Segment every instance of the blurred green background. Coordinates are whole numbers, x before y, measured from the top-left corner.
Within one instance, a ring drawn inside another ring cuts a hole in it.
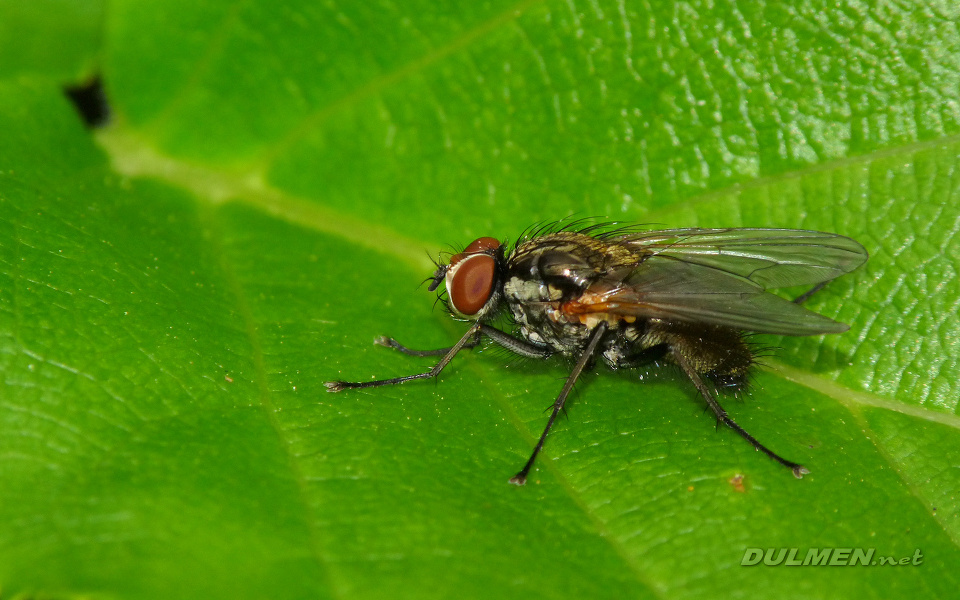
[[[0,0],[0,460],[0,598],[433,598],[956,597],[960,553],[958,376],[960,232],[960,9],[952,3],[522,1],[502,2],[182,1]],[[854,237],[872,253],[868,265],[817,294],[807,306],[852,326],[845,335],[755,339],[771,351],[748,393],[725,401],[732,416],[767,445],[812,470],[801,482],[714,422],[689,383],[671,369],[613,373],[602,368],[584,378],[524,489],[505,483],[527,458],[568,367],[519,361],[492,349],[460,356],[437,382],[329,395],[323,381],[413,374],[432,364],[372,345],[384,333],[416,348],[447,346],[463,333],[418,285],[432,270],[430,256],[485,234],[511,240],[530,224],[572,215],[667,226],[818,228]],[[746,548],[874,548],[878,556],[924,556],[922,565],[834,567],[740,566]],[[104,127],[87,128],[62,91],[101,76],[111,113]]]

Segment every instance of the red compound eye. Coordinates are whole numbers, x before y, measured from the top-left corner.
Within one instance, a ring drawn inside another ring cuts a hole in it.
[[[481,237],[470,243],[463,251],[464,254],[470,254],[482,252],[499,248],[500,242],[496,238],[488,237]]]
[[[468,256],[499,248],[500,243],[497,239],[490,237],[481,237],[470,243],[463,251],[452,256],[449,263],[451,267],[455,265]]]
[[[495,259],[488,254],[474,254],[461,259],[456,265],[455,271],[447,274],[447,286],[450,299],[455,309],[462,314],[467,316],[476,314],[482,309],[491,295],[495,276]],[[477,240],[472,246],[481,240]]]

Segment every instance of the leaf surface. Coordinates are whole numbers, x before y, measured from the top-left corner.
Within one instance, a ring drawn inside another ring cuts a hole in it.
[[[952,598],[958,585],[960,421],[957,416],[960,192],[960,38],[955,7],[912,4],[635,4],[552,2],[379,4],[112,2],[100,17],[48,20],[21,9],[17,27],[43,36],[59,30],[76,43],[15,56],[7,37],[0,46],[0,357],[0,589],[13,596],[122,598],[511,597],[888,597],[893,593]],[[485,234],[512,240],[528,225],[573,214],[676,227],[790,227],[839,232],[866,245],[870,262],[813,297],[807,306],[852,327],[845,335],[755,339],[766,351],[748,394],[723,402],[737,421],[770,447],[813,471],[800,482],[705,414],[692,386],[669,368],[614,373],[601,368],[584,377],[524,489],[505,483],[527,458],[569,365],[523,362],[489,347],[459,357],[438,381],[331,395],[324,381],[409,375],[433,364],[372,345],[384,333],[419,348],[448,346],[463,333],[417,285],[433,270],[428,256]],[[875,549],[873,560],[922,556],[922,566],[740,566],[747,548],[772,549]],[[99,64],[113,113],[107,129],[87,131],[58,88]]]

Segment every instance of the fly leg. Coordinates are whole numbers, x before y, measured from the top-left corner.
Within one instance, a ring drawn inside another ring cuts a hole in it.
[[[481,325],[481,331],[499,345],[512,352],[528,358],[542,359],[546,359],[553,355],[554,352],[548,348],[535,345],[521,339],[514,337],[495,328],[487,325]]]
[[[377,380],[362,382],[331,381],[325,383],[328,392],[337,392],[347,389],[377,387],[402,383],[413,380],[437,377],[443,369],[447,366],[460,350],[472,342],[475,346],[481,330],[481,324],[477,323],[471,327],[461,339],[453,346],[446,350],[444,357],[429,372],[383,380]]]
[[[481,324],[479,329],[475,334],[475,338],[465,343],[460,349],[467,349],[475,347],[480,344],[481,334],[485,334],[502,347],[515,353],[529,358],[546,359],[553,355],[553,351],[530,343],[526,341],[512,336],[486,324]],[[393,338],[382,336],[375,340],[376,344],[395,349],[405,354],[420,357],[427,356],[446,355],[453,347],[422,351],[413,350],[404,346]]]
[[[817,284],[809,290],[796,298],[792,301],[799,305],[801,305],[814,294],[824,288],[830,281],[824,281]]]
[[[607,324],[604,320],[595,329],[586,348],[581,355],[567,379],[557,399],[554,403],[552,413],[544,430],[528,461],[524,466],[509,482],[518,485],[524,485],[529,472],[544,444],[547,435],[559,413],[563,408],[564,404],[578,377],[592,358],[600,341],[607,329]]]
[[[405,354],[419,357],[444,355],[450,352],[452,347],[443,348],[432,350],[414,350],[406,347],[393,338],[385,336],[381,336],[374,340],[375,344],[390,348],[395,349]],[[470,349],[476,347],[480,342],[480,330],[475,333],[474,339],[466,342],[460,349]]]
[[[782,465],[790,469],[795,477],[800,478],[805,474],[809,473],[808,469],[799,464],[786,460],[763,445],[734,421],[722,407],[706,385],[689,360],[680,352],[671,352],[672,357],[694,384],[716,416],[718,420],[728,426],[753,445],[755,449],[764,453]]]
[[[389,379],[360,382],[333,381],[324,383],[329,392],[337,392],[347,389],[377,387],[402,383],[413,380],[437,377],[460,350],[477,346],[480,342],[481,335],[486,334],[497,343],[511,351],[530,358],[546,359],[553,354],[551,350],[537,346],[509,335],[493,327],[476,322],[454,346],[435,350],[418,351],[407,348],[392,338],[382,337],[374,341],[378,344],[398,350],[406,354],[416,356],[427,356],[444,355],[443,359],[428,372]]]

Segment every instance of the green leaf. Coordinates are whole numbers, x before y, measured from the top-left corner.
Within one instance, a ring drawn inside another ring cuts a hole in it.
[[[960,270],[960,36],[956,7],[900,3],[662,4],[543,2],[374,4],[167,2],[111,2],[103,19],[52,19],[0,3],[0,362],[0,591],[13,597],[171,598],[462,597],[954,597],[960,558],[958,364]],[[569,365],[518,361],[492,348],[459,356],[437,381],[328,395],[324,381],[409,375],[433,364],[372,345],[383,333],[423,349],[451,345],[466,329],[431,307],[434,296],[418,288],[438,250],[485,234],[511,240],[530,224],[573,214],[678,226],[798,227],[840,232],[864,243],[871,261],[810,299],[809,307],[852,326],[846,334],[808,338],[757,337],[759,347],[773,346],[748,393],[724,403],[736,420],[768,446],[812,470],[801,482],[727,429],[716,430],[691,385],[670,368],[585,375],[525,488],[507,485],[536,442]],[[922,566],[740,566],[748,549],[873,549],[878,557],[922,558]],[[53,82],[82,77],[98,55],[113,121],[99,133],[86,130]],[[75,43],[14,56],[7,17],[17,11],[16,33],[44,35],[66,27]]]
[[[82,78],[90,74],[100,49],[102,33],[104,10],[103,2],[95,0],[33,0],[26,2],[19,0],[0,0],[0,77],[7,78],[20,76],[31,77],[40,76],[54,80]]]

